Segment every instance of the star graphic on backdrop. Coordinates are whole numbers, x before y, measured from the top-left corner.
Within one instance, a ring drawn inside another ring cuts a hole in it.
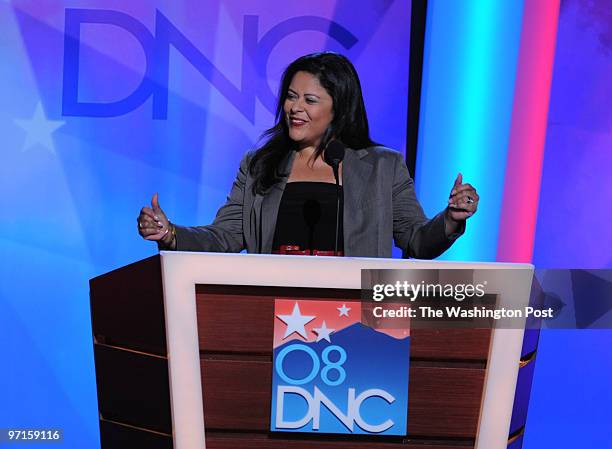
[[[307,334],[304,325],[316,318],[315,316],[309,316],[301,315],[301,313],[297,302],[296,301],[291,315],[276,315],[280,320],[287,324],[287,328],[285,334],[283,338],[284,339],[291,335],[292,333],[296,332],[308,340]]]
[[[65,124],[65,121],[50,120],[46,118],[41,102],[38,102],[32,118],[27,120],[21,119],[14,119],[15,123],[23,129],[26,133],[25,143],[22,150],[25,151],[39,144],[51,151],[51,153],[55,154],[55,149],[53,144],[52,135],[56,130]]]
[[[337,308],[337,309],[339,312],[339,316],[344,316],[348,317],[349,316],[348,312],[352,309],[347,307],[346,308],[346,304],[343,304],[342,307]]]
[[[330,334],[336,329],[329,328],[328,329],[325,321],[324,319],[322,326],[319,328],[313,328],[313,330],[317,335],[316,343],[324,339],[331,343],[330,336]]]

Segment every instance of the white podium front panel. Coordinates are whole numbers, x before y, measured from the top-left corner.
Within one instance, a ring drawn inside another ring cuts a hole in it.
[[[474,270],[474,279],[486,279],[490,290],[499,294],[498,307],[521,308],[528,305],[533,269],[529,264],[471,263],[386,259],[232,254],[176,252],[161,253],[173,430],[175,449],[200,449],[205,447],[205,429],[198,331],[196,315],[195,285],[202,284],[351,289],[361,289],[361,269],[376,269],[415,270],[415,280],[419,270]],[[524,329],[493,329],[475,448],[480,449],[502,449],[507,447],[509,429],[522,345]]]

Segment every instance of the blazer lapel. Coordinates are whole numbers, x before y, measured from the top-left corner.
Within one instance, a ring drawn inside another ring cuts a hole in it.
[[[271,187],[269,192],[264,195],[261,202],[261,253],[267,254],[272,252],[272,247],[276,224],[278,211],[287,181],[288,177],[284,177],[282,181]],[[295,151],[290,151],[280,169],[285,173],[289,172],[295,156]]]
[[[345,255],[349,256],[352,254],[351,247],[353,243],[351,238],[354,233],[355,227],[360,223],[355,219],[355,215],[361,210],[361,199],[364,194],[373,170],[373,165],[363,158],[369,153],[366,149],[355,150],[347,149],[343,163],[342,173],[343,179],[343,196],[344,200],[343,209],[343,226]]]

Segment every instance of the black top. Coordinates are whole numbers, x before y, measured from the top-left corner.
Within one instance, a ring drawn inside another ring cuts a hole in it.
[[[286,185],[279,208],[273,244],[273,251],[279,250],[281,245],[297,245],[302,249],[326,251],[333,251],[335,246],[336,213],[337,209],[336,184],[321,182],[291,182]],[[340,186],[340,201],[338,251],[343,251],[343,203],[342,186]]]

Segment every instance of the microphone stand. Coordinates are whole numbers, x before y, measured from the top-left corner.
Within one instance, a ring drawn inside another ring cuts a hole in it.
[[[340,194],[339,165],[343,159],[345,154],[345,147],[343,143],[338,140],[331,140],[328,144],[325,153],[324,159],[326,163],[332,167],[336,183],[337,210],[336,211],[336,227],[335,238],[334,255],[338,256],[339,223],[340,211]]]
[[[340,194],[339,171],[339,165],[340,161],[336,159],[333,162],[332,166],[336,184],[337,207],[336,214],[335,242],[334,251],[334,256],[338,256],[338,249],[339,227],[340,201]]]

